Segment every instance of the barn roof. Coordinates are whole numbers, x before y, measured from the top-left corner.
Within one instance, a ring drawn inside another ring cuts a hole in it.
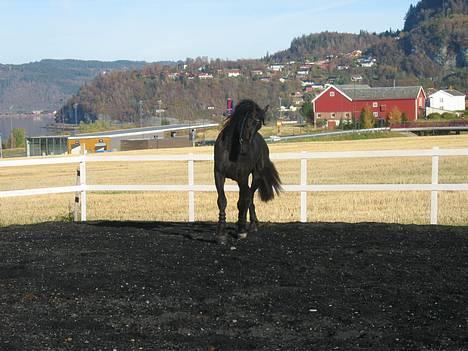
[[[387,87],[356,87],[348,85],[346,86],[341,86],[337,85],[339,86],[334,86],[338,89],[353,100],[364,100],[399,99],[416,99],[422,86]]]

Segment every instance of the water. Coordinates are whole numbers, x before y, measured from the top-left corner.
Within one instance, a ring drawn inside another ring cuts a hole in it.
[[[9,136],[12,128],[21,128],[25,130],[25,136],[36,136],[53,135],[56,133],[45,128],[48,124],[54,123],[54,117],[52,114],[40,115],[25,114],[19,115],[4,115],[0,114],[0,134],[5,141]]]

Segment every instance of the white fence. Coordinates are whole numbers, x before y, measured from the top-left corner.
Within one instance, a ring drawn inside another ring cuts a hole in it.
[[[282,185],[285,192],[300,192],[300,222],[307,222],[307,192],[343,192],[366,191],[431,191],[431,205],[430,224],[437,224],[438,204],[438,191],[468,191],[468,183],[446,184],[439,184],[439,157],[452,156],[468,156],[468,148],[458,149],[445,149],[433,148],[420,150],[359,151],[339,152],[319,152],[279,153],[270,155],[272,160],[300,160],[300,184]],[[217,190],[213,184],[194,184],[194,161],[213,161],[213,156],[204,154],[168,155],[132,155],[128,156],[91,154],[80,156],[0,161],[0,168],[7,167],[79,163],[80,171],[79,184],[72,186],[0,191],[0,198],[65,193],[80,193],[81,221],[87,221],[87,206],[86,202],[87,192],[100,191],[171,191],[188,193],[188,220],[191,222],[195,220],[195,205],[194,196],[195,192],[212,192]],[[327,185],[313,184],[307,184],[307,166],[308,160],[319,159],[358,158],[389,158],[392,157],[432,157],[432,184],[333,184]],[[88,162],[139,162],[142,161],[186,161],[188,166],[188,181],[186,185],[98,185],[88,184],[86,180],[86,166]],[[238,191],[237,185],[225,185],[225,191]]]

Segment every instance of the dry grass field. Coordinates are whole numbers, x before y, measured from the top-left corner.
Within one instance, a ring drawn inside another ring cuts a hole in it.
[[[312,193],[308,195],[308,221],[381,222],[427,224],[430,216],[430,192],[344,192],[340,193]],[[312,160],[308,162],[308,184],[381,183],[431,183],[431,160],[427,158],[388,158],[384,159],[358,159]],[[114,193],[88,193],[88,220],[148,220],[187,221],[187,193],[132,193],[118,192]],[[87,175],[89,184],[187,184],[187,163],[175,162],[88,163]],[[409,137],[333,142],[311,142],[270,144],[270,152],[381,150],[439,148],[468,148],[468,134],[455,136],[421,137]],[[64,194],[30,197],[8,198],[0,199],[0,226],[60,220],[68,220],[72,217],[74,194]],[[0,168],[0,190],[74,185],[77,165],[44,166]],[[267,204],[256,201],[259,218],[264,221],[285,222],[299,220],[300,195],[295,193],[282,193],[280,197]],[[439,223],[450,225],[468,225],[468,192],[440,192],[439,197]],[[468,157],[446,157],[440,159],[439,183],[468,183]],[[196,193],[196,220],[217,220],[216,193]],[[299,184],[300,161],[275,161],[284,184]],[[213,184],[212,162],[195,162],[195,184]],[[212,147],[137,151],[124,154],[162,154],[212,153]],[[228,193],[228,221],[236,221],[237,193]]]

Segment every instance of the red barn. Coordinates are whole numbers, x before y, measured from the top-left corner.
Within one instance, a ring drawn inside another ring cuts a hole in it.
[[[375,117],[381,120],[385,120],[389,111],[391,111],[396,106],[400,112],[405,112],[410,121],[416,120],[420,116],[424,116],[426,94],[421,86],[391,87],[377,87],[373,88],[367,85],[329,85],[322,93],[313,99],[314,115],[317,120],[326,120],[328,127],[332,128],[340,123],[339,120],[351,120],[353,117],[358,118],[362,109],[367,106],[370,107]]]

